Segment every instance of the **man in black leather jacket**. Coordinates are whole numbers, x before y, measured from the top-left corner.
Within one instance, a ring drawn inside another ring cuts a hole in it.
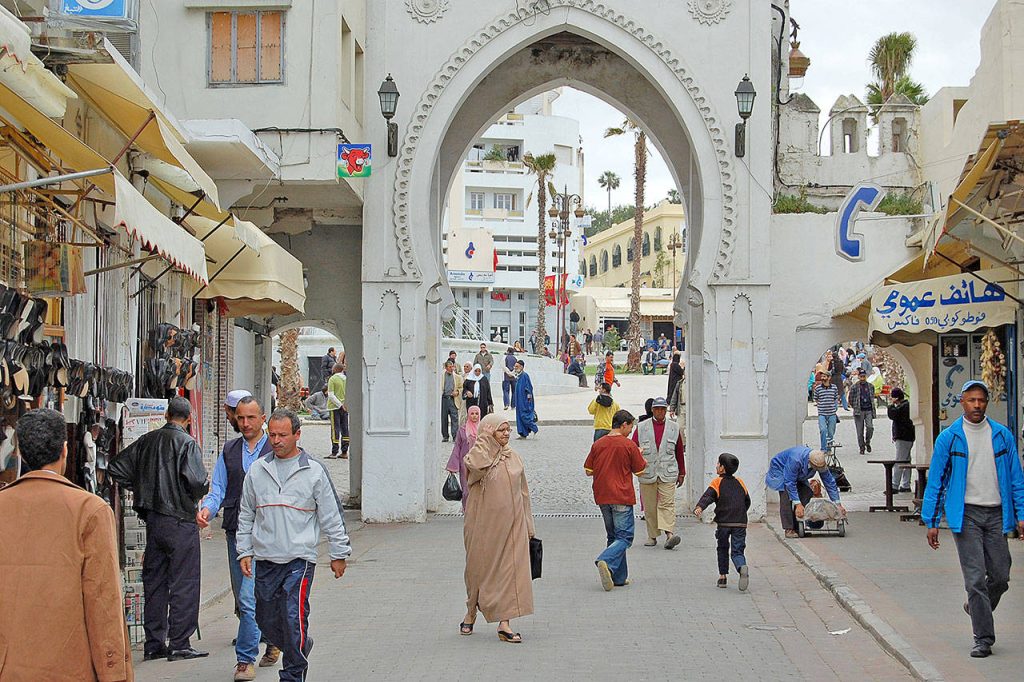
[[[199,447],[187,431],[191,418],[191,406],[188,400],[175,396],[169,401],[164,426],[143,436],[123,451],[110,465],[108,472],[118,484],[133,491],[133,507],[146,523],[147,538],[142,575],[145,597],[144,629],[146,634],[145,660],[167,657],[170,661],[195,658],[208,655],[190,647],[190,637],[197,630],[200,593],[200,548],[198,528],[195,519],[197,504],[208,491],[207,474]]]

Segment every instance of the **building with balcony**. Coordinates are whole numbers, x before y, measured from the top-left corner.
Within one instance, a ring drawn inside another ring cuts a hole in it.
[[[454,333],[465,338],[477,335],[497,344],[511,344],[519,340],[525,349],[530,333],[535,329],[539,295],[538,208],[544,208],[546,234],[552,230],[546,208],[537,205],[537,179],[522,162],[525,155],[555,154],[557,164],[550,183],[560,192],[580,195],[584,163],[577,120],[551,115],[551,103],[560,95],[557,90],[538,95],[500,117],[470,149],[460,171],[456,174],[449,196],[445,223],[444,252],[448,278],[457,304],[466,312],[457,319]],[[579,263],[581,229],[570,215],[571,236],[560,244],[546,238],[546,275],[567,274],[567,289],[576,290],[581,285]],[[556,307],[548,309],[546,324],[552,342],[557,337]]]

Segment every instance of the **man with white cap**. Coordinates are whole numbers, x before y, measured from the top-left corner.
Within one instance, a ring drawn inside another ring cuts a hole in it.
[[[837,504],[840,514],[845,516],[845,508],[841,505],[838,487],[834,478],[826,463],[826,454],[821,450],[814,450],[806,446],[797,446],[780,452],[772,458],[765,479],[766,486],[779,492],[780,502],[780,518],[787,538],[797,538],[795,518],[803,518],[805,504],[814,496],[808,481],[816,475],[820,477],[830,499]]]
[[[260,403],[244,389],[229,392],[225,405],[226,410],[230,407],[234,416],[233,427],[242,435],[225,443],[214,467],[209,493],[204,499],[196,515],[197,524],[202,528],[208,527],[211,519],[223,509],[222,527],[225,531],[230,579],[239,624],[235,644],[237,662],[234,680],[255,680],[255,666],[261,635],[255,616],[254,580],[244,576],[238,562],[236,538],[241,495],[245,477],[253,462],[272,451],[267,435],[264,431],[265,415]],[[275,664],[281,651],[268,643],[266,654],[259,664],[265,667]]]
[[[240,432],[236,419],[235,412],[240,399],[253,396],[249,391],[242,389],[237,389],[228,392],[225,397],[224,406],[224,413],[230,424],[236,433]]]
[[[1011,559],[1006,535],[1016,528],[1019,538],[1024,540],[1024,476],[1014,437],[1006,427],[985,416],[989,399],[989,387],[981,381],[970,380],[963,385],[960,396],[963,415],[940,433],[935,443],[921,509],[921,519],[928,528],[927,541],[931,549],[939,549],[938,526],[944,513],[956,546],[968,598],[963,607],[971,619],[974,641],[970,656],[978,659],[991,655],[995,638],[993,612],[1008,589]]]

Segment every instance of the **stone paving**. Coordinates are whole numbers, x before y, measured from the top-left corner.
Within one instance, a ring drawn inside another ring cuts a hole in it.
[[[674,552],[634,545],[629,556],[633,585],[604,593],[591,562],[603,543],[603,528],[598,520],[541,518],[537,519],[537,534],[546,541],[544,577],[535,583],[536,614],[513,622],[526,641],[521,647],[499,643],[491,626],[479,619],[473,637],[460,637],[456,628],[464,612],[462,520],[437,518],[420,525],[361,526],[353,520],[354,557],[343,581],[332,580],[322,559],[312,591],[310,635],[315,639],[309,680],[369,679],[408,680],[490,679],[503,680],[546,679],[613,680],[617,679],[754,680],[901,680],[910,678],[762,525],[751,526],[748,553],[752,566],[750,591],[741,594],[735,587],[735,574],[728,590],[717,589],[713,529],[689,520],[680,528],[685,542]],[[235,661],[231,640],[237,630],[229,596],[202,613],[203,641],[193,643],[212,652],[210,658],[183,662],[143,662],[137,651],[136,680],[230,680]],[[274,680],[276,671],[260,669],[257,680]],[[216,574],[203,576],[208,582],[223,577]]]

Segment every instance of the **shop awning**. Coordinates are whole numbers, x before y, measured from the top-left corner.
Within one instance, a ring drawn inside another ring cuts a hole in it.
[[[602,316],[616,316],[629,317],[631,306],[629,295],[621,298],[599,298],[594,301],[598,314]],[[642,299],[640,303],[640,311],[641,317],[663,318],[674,318],[674,301],[670,298],[663,300]]]
[[[202,243],[190,235],[179,225],[172,221],[155,207],[119,172],[115,170],[113,175],[115,188],[114,220],[136,238],[149,250],[157,253],[178,269],[188,274],[205,285],[208,281],[205,249]]]
[[[0,7],[0,82],[48,117],[57,118],[64,116],[67,98],[77,98],[76,94],[61,82],[31,51],[31,39],[28,27],[5,8]],[[0,100],[0,108],[5,103]]]
[[[191,180],[185,190],[201,189],[214,205],[219,205],[217,188],[214,182],[182,145],[189,139],[171,114],[158,104],[156,99],[138,75],[116,50],[105,41],[105,46],[113,62],[72,64],[68,68],[68,82],[78,89],[117,129],[129,139],[138,134],[134,144],[159,160],[185,170]]]
[[[257,254],[244,247],[240,247],[233,258],[213,271],[209,284],[195,295],[202,299],[223,299],[228,309],[228,315],[237,317],[253,315],[266,316],[304,313],[305,293],[302,268],[302,263],[264,233],[259,232],[260,249]]]
[[[187,218],[185,222],[196,228],[198,233],[202,226],[197,222],[203,220],[214,225],[227,221],[220,231],[228,232],[238,242],[247,246],[255,252],[259,252],[263,243],[260,238],[261,230],[251,222],[242,220],[233,214],[221,210],[204,199],[196,203],[199,198],[162,179],[151,177],[149,183],[171,200],[186,209],[192,209],[193,215]],[[210,248],[207,248],[208,255],[218,260],[217,256],[210,253]]]
[[[967,332],[986,327],[994,327],[1015,322],[1018,303],[1012,298],[1017,292],[1016,274],[1004,267],[973,273],[962,273],[936,278],[881,287],[871,296],[869,323],[869,335],[879,332],[883,334],[962,331]]]

